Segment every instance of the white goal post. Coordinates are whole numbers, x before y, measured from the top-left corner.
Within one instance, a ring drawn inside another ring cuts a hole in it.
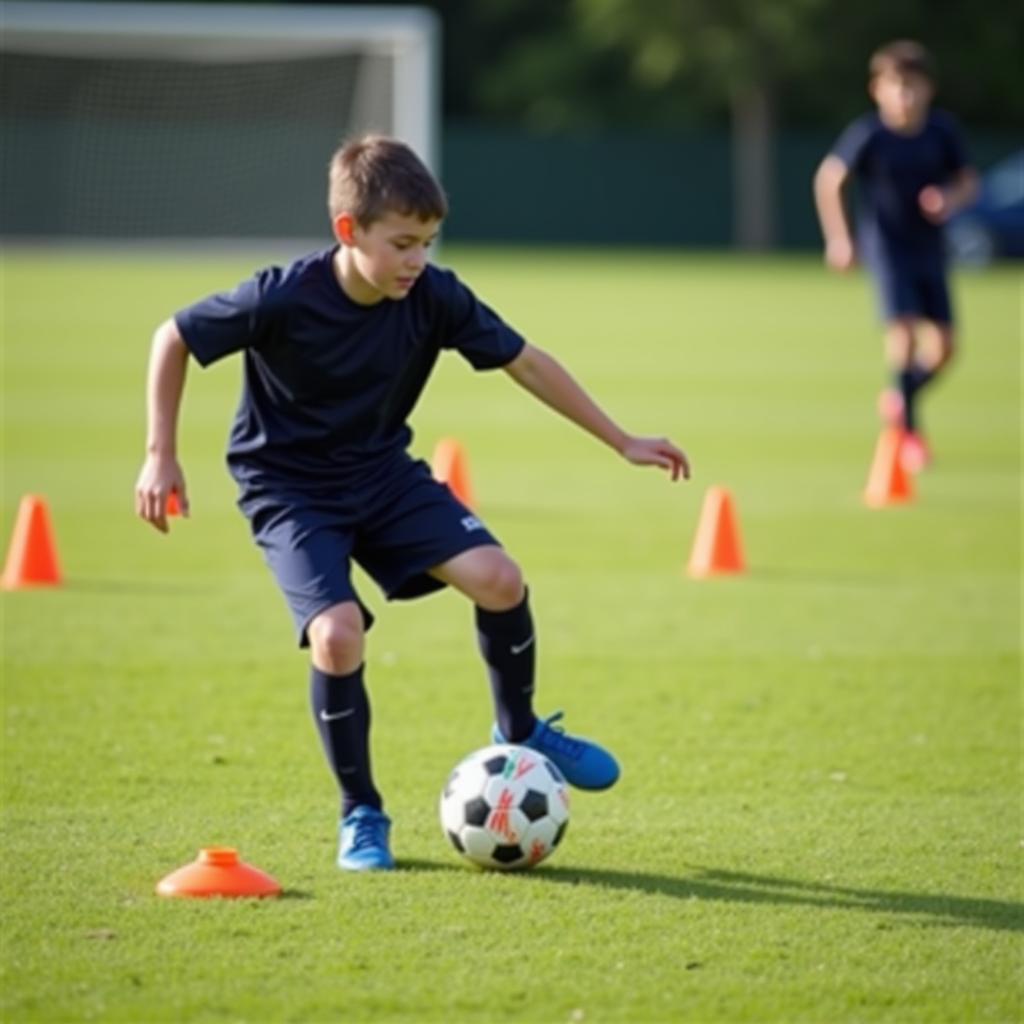
[[[290,193],[304,193],[295,233],[308,233],[313,206],[325,225],[326,164],[334,147],[347,135],[376,130],[402,138],[439,174],[440,74],[440,26],[433,10],[412,6],[261,6],[248,4],[57,2],[0,3],[0,129],[3,133],[0,230],[5,235],[279,234],[285,230],[284,214]],[[270,217],[270,230],[260,230],[260,205]],[[181,232],[174,231],[175,203]]]

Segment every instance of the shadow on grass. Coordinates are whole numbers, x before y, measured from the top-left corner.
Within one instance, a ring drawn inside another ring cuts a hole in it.
[[[854,887],[747,873],[740,873],[693,866],[680,876],[546,865],[534,871],[513,875],[530,884],[582,885],[665,896],[687,901],[695,900],[863,911],[917,917],[923,924],[946,927],[974,927],[997,931],[1024,932],[1024,904],[943,894],[928,894]],[[425,861],[403,861],[400,866],[405,870],[427,872],[465,872],[466,868]]]
[[[315,898],[314,893],[308,890],[285,888],[281,892],[276,898],[285,901],[308,901]]]

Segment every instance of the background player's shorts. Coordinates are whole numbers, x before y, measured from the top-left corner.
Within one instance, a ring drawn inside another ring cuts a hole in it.
[[[447,486],[434,480],[426,463],[405,457],[390,475],[354,500],[352,492],[310,495],[292,491],[270,496],[264,491],[258,498],[244,497],[239,503],[289,605],[302,646],[308,646],[307,625],[316,615],[335,604],[349,600],[359,602],[368,629],[374,618],[358,596],[350,578],[351,560],[360,565],[390,599],[414,598],[445,587],[426,571],[474,547],[499,543],[474,514],[455,498]]]
[[[871,266],[876,283],[880,314],[885,321],[908,317],[927,320],[940,324],[951,324],[953,319],[950,299],[944,268],[937,266],[918,268],[897,265],[881,260]]]

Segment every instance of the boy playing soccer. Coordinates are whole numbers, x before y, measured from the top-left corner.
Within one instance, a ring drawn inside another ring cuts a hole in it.
[[[975,199],[978,178],[968,161],[960,132],[949,116],[930,107],[936,85],[928,51],[917,42],[903,41],[882,46],[869,60],[869,92],[878,110],[850,123],[816,173],[814,191],[829,267],[842,272],[851,268],[859,254],[874,275],[886,331],[887,356],[893,383],[879,397],[879,412],[885,421],[904,430],[900,458],[908,470],[919,471],[930,459],[915,407],[919,394],[949,362],[954,350],[954,326],[947,285],[942,223]],[[852,173],[859,184],[860,213],[857,250],[852,241],[843,202],[843,188]]]
[[[337,245],[289,265],[265,269],[232,291],[214,295],[179,312],[155,331],[149,369],[147,454],[136,488],[137,513],[165,533],[167,497],[175,491],[187,515],[187,491],[176,453],[176,425],[189,355],[203,366],[237,351],[244,353],[244,384],[226,458],[240,491],[239,503],[291,609],[301,646],[311,648],[311,704],[324,749],[343,796],[338,866],[351,870],[391,869],[390,822],[372,778],[369,749],[370,708],[363,680],[364,636],[373,619],[349,581],[350,560],[358,561],[390,599],[413,598],[450,584],[475,603],[479,644],[490,680],[496,716],[492,741],[523,743],[545,754],[577,788],[605,789],[618,779],[618,764],[602,746],[552,727],[560,713],[539,721],[533,711],[535,636],[523,574],[483,524],[406,451],[412,435],[406,422],[442,349],[455,349],[478,370],[503,368],[515,382],[635,464],[664,467],[674,480],[690,475],[686,456],[668,440],[628,435],[604,413],[554,358],[527,343],[452,274],[427,263],[427,251],[448,209],[439,184],[409,148],[396,140],[370,135],[338,149],[330,164],[328,204]]]

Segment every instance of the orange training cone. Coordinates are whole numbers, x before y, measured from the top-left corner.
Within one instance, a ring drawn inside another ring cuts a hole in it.
[[[166,516],[182,516],[182,511],[181,506],[177,491],[173,490],[168,494],[166,506]]]
[[[889,428],[882,431],[877,443],[867,485],[864,494],[864,501],[869,507],[879,508],[894,504],[906,503],[913,499],[913,489],[910,477],[902,465],[900,455],[903,434],[898,428]]]
[[[434,451],[432,469],[435,479],[446,483],[455,496],[470,509],[475,505],[473,490],[471,483],[467,456],[461,443],[453,439],[448,438],[438,441]]]
[[[21,501],[0,585],[5,591],[35,586],[60,584],[61,578],[55,541],[47,503],[41,496],[25,495]]]
[[[201,848],[197,860],[174,871],[159,882],[156,890],[159,895],[170,897],[206,898],[213,897],[273,897],[280,894],[281,886],[271,877],[262,871],[241,861],[235,849],[224,847]]]
[[[724,487],[710,487],[706,494],[697,533],[688,566],[689,576],[700,579],[715,575],[744,572],[745,566],[736,513],[731,495]]]

